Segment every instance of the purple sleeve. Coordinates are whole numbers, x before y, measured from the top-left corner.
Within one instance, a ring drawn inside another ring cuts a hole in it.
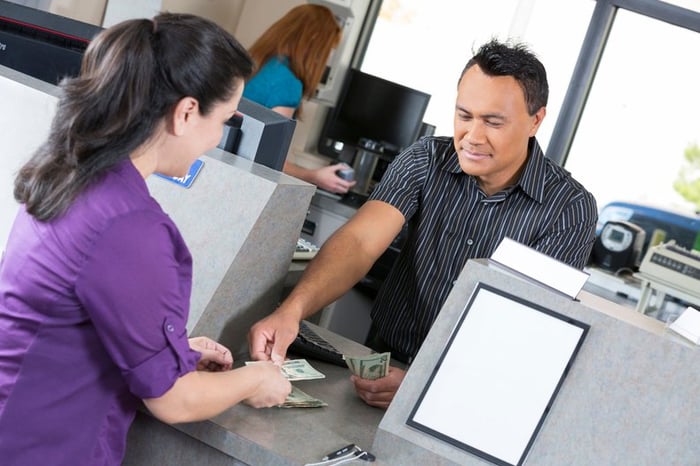
[[[177,378],[196,369],[200,354],[190,349],[186,330],[191,284],[191,257],[177,229],[164,214],[151,211],[138,211],[119,217],[111,222],[94,243],[76,281],[76,294],[88,313],[105,348],[121,371],[131,392],[139,398],[159,397],[172,387]]]

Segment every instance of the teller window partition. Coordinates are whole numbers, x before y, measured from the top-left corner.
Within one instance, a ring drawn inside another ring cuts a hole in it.
[[[407,424],[435,438],[501,466],[519,466],[523,464],[589,329],[589,325],[485,284],[479,284],[470,300],[447,345],[410,415]]]

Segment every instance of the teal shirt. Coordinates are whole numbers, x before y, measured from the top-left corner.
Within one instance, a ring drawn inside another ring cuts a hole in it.
[[[290,68],[286,57],[279,57],[268,60],[260,69],[257,74],[248,81],[245,86],[243,95],[244,97],[268,108],[279,107],[277,106],[297,108],[302,100],[303,87],[302,82],[295,76]]]

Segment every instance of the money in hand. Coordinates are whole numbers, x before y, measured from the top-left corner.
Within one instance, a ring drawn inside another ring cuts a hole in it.
[[[285,400],[283,404],[279,405],[280,408],[305,408],[324,407],[328,404],[311,396],[294,386],[293,385],[292,391]]]
[[[345,361],[351,371],[356,375],[362,378],[373,380],[383,377],[387,375],[391,356],[391,352],[387,352],[363,356],[353,357],[345,355]]]
[[[294,360],[286,360],[280,369],[282,373],[290,382],[304,380],[322,379],[326,376],[314,368],[304,359],[298,359]],[[292,390],[283,403],[277,407],[284,408],[312,408],[329,406],[324,401],[314,398],[296,387],[292,385]],[[246,361],[245,365],[254,365],[263,361]]]
[[[291,382],[295,381],[321,379],[326,377],[325,375],[314,368],[304,359],[296,359],[292,360],[285,360],[281,366],[281,370],[284,376]],[[249,365],[258,363],[261,361],[248,361],[244,364]]]

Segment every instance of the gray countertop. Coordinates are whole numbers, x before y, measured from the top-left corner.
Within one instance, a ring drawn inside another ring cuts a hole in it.
[[[300,465],[317,462],[327,453],[353,443],[365,449],[370,449],[380,421],[385,411],[368,406],[357,396],[349,379],[349,369],[311,360],[313,366],[326,375],[325,379],[295,382],[294,385],[310,395],[325,401],[329,406],[320,408],[285,408],[255,409],[241,403],[208,421],[178,425],[172,427],[239,461],[253,465]],[[355,355],[370,354],[369,349],[323,328],[310,324],[314,330],[342,352]]]

